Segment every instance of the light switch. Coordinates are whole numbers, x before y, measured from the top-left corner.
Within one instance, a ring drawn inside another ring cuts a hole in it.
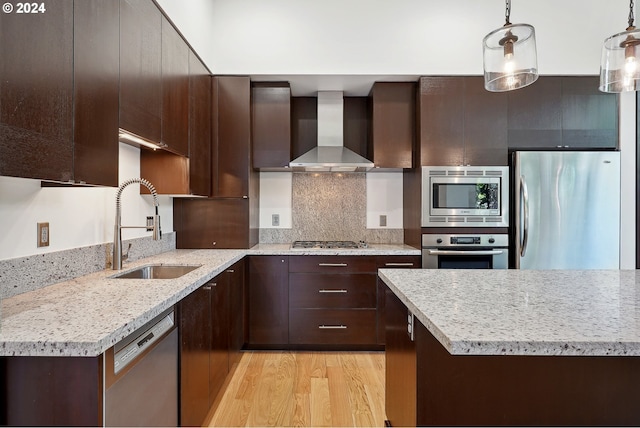
[[[272,226],[279,226],[279,214],[272,214]]]
[[[387,225],[387,216],[385,215],[380,215],[379,220],[379,225],[382,227],[386,227]]]

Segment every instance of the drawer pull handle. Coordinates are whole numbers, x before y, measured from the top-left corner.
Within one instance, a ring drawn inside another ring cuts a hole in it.
[[[225,271],[228,273],[232,273],[236,272],[232,269],[229,269]]]
[[[348,291],[349,290],[343,289],[319,289],[318,293],[347,293]]]
[[[318,328],[321,329],[347,329],[347,326],[345,325],[319,325]]]
[[[203,286],[203,288],[202,286],[203,290],[207,290],[208,291],[212,289],[212,287],[210,286]]]
[[[411,262],[402,263],[400,262],[388,262],[384,264],[386,265],[384,266],[405,266],[412,267],[415,265]]]
[[[322,267],[347,267],[347,263],[319,263],[318,265]]]

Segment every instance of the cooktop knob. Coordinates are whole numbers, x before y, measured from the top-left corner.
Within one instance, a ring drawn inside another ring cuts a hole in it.
[[[438,238],[436,241],[436,243],[440,244],[444,241],[440,238]]]
[[[495,239],[493,238],[489,238],[488,242],[492,244],[495,243]]]

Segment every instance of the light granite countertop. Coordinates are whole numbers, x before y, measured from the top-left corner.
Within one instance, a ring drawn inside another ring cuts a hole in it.
[[[104,270],[1,300],[0,315],[0,356],[97,356],[162,312],[223,271],[246,255],[420,255],[420,250],[405,245],[371,245],[368,249],[348,250],[321,250],[305,251],[289,249],[289,244],[262,244],[248,250],[174,250],[126,264],[121,272],[126,272],[140,266],[154,264],[203,265],[180,278],[167,280],[121,279],[112,278],[116,271]]]
[[[636,271],[615,271],[457,270],[399,270],[381,269],[378,274],[389,287],[452,355],[499,355],[640,356],[640,274]]]

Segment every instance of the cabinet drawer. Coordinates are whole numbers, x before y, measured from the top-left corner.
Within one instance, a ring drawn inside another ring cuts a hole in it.
[[[332,310],[322,309],[290,309],[290,321],[289,344],[350,345],[376,344],[376,309],[336,309]]]
[[[337,256],[333,255],[323,256],[290,256],[289,272],[310,272],[333,273],[346,273],[369,272],[376,272],[376,256]]]
[[[404,255],[402,256],[379,256],[377,260],[377,267],[382,269],[383,268],[393,269],[412,268],[421,268],[421,255],[410,256],[412,255]]]
[[[295,273],[290,273],[289,278],[289,308],[376,308],[376,276],[370,273],[352,274]]]

